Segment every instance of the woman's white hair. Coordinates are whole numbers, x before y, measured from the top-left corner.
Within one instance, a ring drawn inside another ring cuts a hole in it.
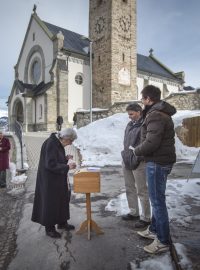
[[[77,140],[77,135],[74,129],[70,128],[65,128],[67,129],[64,129],[58,132],[58,137],[61,138],[68,139],[74,141],[76,138]]]

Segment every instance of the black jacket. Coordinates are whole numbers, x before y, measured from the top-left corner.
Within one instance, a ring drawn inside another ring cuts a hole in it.
[[[65,155],[65,151],[64,148],[55,134],[51,134],[51,135],[43,144],[41,150],[39,165],[37,175],[35,194],[32,217],[32,221],[36,222],[44,226],[50,226],[66,222],[69,217],[69,195],[67,181],[67,175],[69,168]]]
[[[156,103],[147,111],[146,116],[142,125],[141,130],[141,144],[136,147],[135,150],[136,155],[141,156],[143,154],[145,161],[151,161],[160,164],[164,165],[168,164],[172,164],[176,161],[175,146],[175,141],[174,136],[175,138],[174,125],[171,116],[176,113],[176,109],[172,106],[166,102],[162,101]]]

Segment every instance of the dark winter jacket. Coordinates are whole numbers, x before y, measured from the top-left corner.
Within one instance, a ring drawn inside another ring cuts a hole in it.
[[[124,139],[124,149],[121,153],[124,164],[126,168],[132,170],[136,169],[139,164],[139,162],[144,158],[140,157],[136,157],[131,149],[129,149],[129,145],[130,146],[136,147],[140,142],[140,135],[141,127],[143,119],[141,117],[139,120],[135,122],[131,121],[127,124],[127,126],[125,130]]]
[[[5,137],[4,136],[0,142],[0,171],[4,171],[9,168],[9,157],[10,143],[9,139]]]
[[[176,113],[176,109],[172,106],[164,101],[160,101],[160,102],[153,104],[147,113],[144,121],[141,128],[141,144],[135,148],[135,153],[139,156],[143,155],[146,162],[151,161],[163,165],[169,164],[173,164],[176,160],[175,147],[175,141],[174,136],[175,138],[174,125],[171,116]]]
[[[51,226],[56,224],[60,224],[66,222],[69,217],[69,195],[67,181],[67,175],[69,168],[67,164],[67,160],[65,156],[65,152],[64,148],[55,134],[51,134],[51,135],[42,145],[39,164],[36,183],[35,196],[34,203],[33,207],[32,220],[33,221],[45,226]]]

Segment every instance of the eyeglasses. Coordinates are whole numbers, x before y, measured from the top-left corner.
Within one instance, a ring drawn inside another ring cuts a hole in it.
[[[139,100],[144,101],[142,100],[146,100],[150,97],[143,97]]]

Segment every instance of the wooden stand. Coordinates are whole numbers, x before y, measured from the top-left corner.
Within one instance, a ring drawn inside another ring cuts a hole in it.
[[[90,193],[86,193],[86,206],[87,214],[87,218],[81,225],[79,229],[76,233],[79,234],[83,234],[81,233],[87,232],[88,234],[88,240],[92,239],[90,234],[93,229],[97,234],[102,234],[104,233],[101,229],[97,224],[96,222],[91,219],[91,202]]]
[[[81,233],[87,232],[89,241],[91,238],[91,232],[92,230],[96,232],[98,234],[103,234],[103,232],[96,222],[92,220],[91,215],[91,201],[90,194],[93,192],[100,192],[100,173],[98,172],[91,172],[86,170],[88,169],[83,169],[74,174],[74,192],[77,193],[86,193],[86,201],[87,219],[81,224],[79,230],[75,233],[79,234],[83,234]]]

